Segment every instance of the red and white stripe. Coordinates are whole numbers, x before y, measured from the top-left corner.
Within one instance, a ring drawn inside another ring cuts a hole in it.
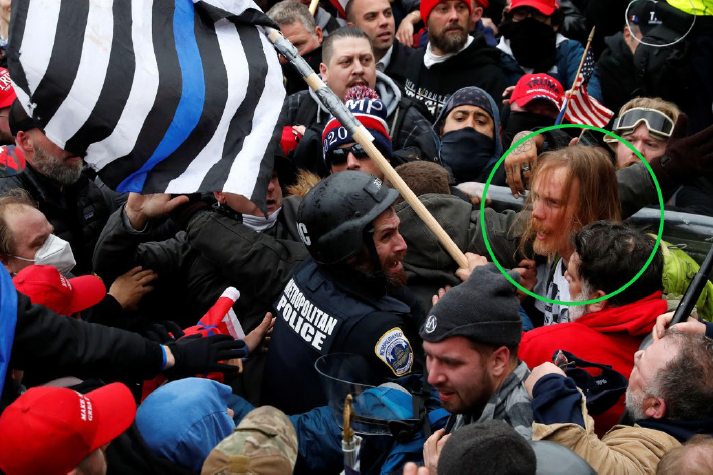
[[[613,116],[614,112],[605,107],[595,99],[588,95],[587,84],[581,86],[582,78],[581,76],[577,78],[575,90],[570,97],[568,107],[565,113],[567,119],[574,124],[581,124],[590,125],[601,128],[607,125]]]

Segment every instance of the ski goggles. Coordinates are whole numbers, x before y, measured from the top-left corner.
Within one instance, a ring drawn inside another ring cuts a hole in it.
[[[650,134],[657,138],[665,140],[671,136],[674,126],[674,122],[670,118],[660,111],[646,108],[634,108],[627,111],[619,117],[614,120],[612,131],[619,135],[624,135],[632,132],[643,122],[646,126]]]

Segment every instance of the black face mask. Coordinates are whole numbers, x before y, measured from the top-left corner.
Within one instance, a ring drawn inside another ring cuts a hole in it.
[[[515,22],[510,20],[502,23],[500,29],[501,34],[510,41],[510,47],[519,66],[527,68],[534,68],[534,73],[547,72],[556,62],[556,33],[551,26],[531,18],[527,18],[521,21]]]
[[[442,164],[451,171],[457,183],[480,180],[484,172],[489,171],[487,165],[491,161],[494,150],[494,140],[470,127],[448,132],[441,137],[440,159]]]
[[[502,136],[503,150],[509,149],[512,144],[514,136],[519,132],[528,130],[532,131],[549,126],[554,125],[555,120],[549,117],[525,111],[511,111],[503,128]]]

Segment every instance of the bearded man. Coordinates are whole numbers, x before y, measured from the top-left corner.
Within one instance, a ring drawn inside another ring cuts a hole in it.
[[[505,87],[505,76],[499,64],[500,56],[498,50],[487,45],[485,38],[480,32],[471,37],[468,33],[471,21],[477,22],[483,14],[483,7],[476,2],[474,9],[469,1],[457,0],[423,0],[420,5],[421,17],[428,27],[429,33],[429,43],[416,51],[410,59],[405,75],[405,91],[407,96],[422,101],[428,108],[434,120],[439,115],[449,96],[459,89],[470,86],[476,86],[486,91],[493,98],[500,98]]]
[[[645,350],[636,352],[626,397],[626,407],[636,420],[633,426],[618,425],[600,439],[593,434],[594,422],[588,414],[584,398],[572,379],[565,376],[563,370],[551,363],[545,363],[534,370],[524,384],[533,399],[533,440],[546,440],[556,442],[570,449],[586,460],[597,473],[655,473],[657,465],[664,454],[696,435],[713,433],[713,340],[703,334],[712,335],[713,325],[687,322],[675,326]]]
[[[0,194],[12,189],[19,188],[25,189],[37,203],[40,210],[54,228],[54,234],[70,243],[76,263],[73,273],[78,275],[92,273],[92,253],[103,228],[118,202],[114,193],[100,188],[90,178],[83,173],[83,160],[77,154],[64,150],[53,143],[24,111],[17,100],[11,106],[9,121],[11,132],[15,137],[17,147],[25,156],[27,166],[24,173],[8,178],[0,178]]]

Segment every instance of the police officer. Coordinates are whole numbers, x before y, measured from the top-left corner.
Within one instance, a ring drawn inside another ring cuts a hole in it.
[[[399,232],[399,219],[391,206],[399,192],[388,188],[377,177],[358,171],[344,171],[327,177],[306,195],[298,210],[298,231],[312,258],[300,267],[286,286],[275,304],[277,318],[267,359],[263,390],[263,403],[275,406],[289,414],[301,413],[327,403],[318,374],[314,367],[315,361],[322,355],[339,352],[360,354],[369,362],[369,376],[376,385],[388,378],[400,378],[414,373],[414,338],[418,338],[411,324],[411,307],[394,296],[394,289],[405,285],[406,277],[402,262],[407,246]]]

